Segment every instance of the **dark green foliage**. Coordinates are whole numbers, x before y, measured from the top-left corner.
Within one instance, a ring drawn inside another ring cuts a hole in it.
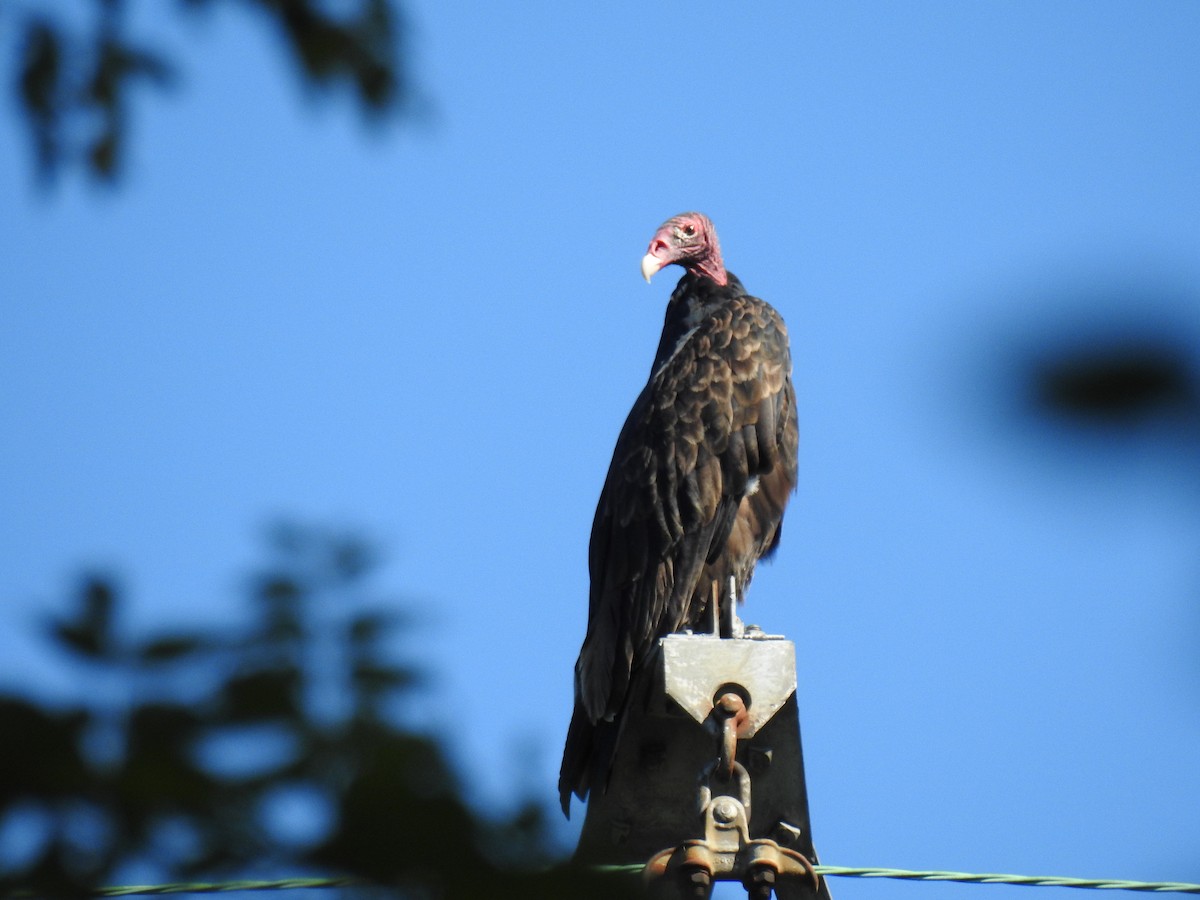
[[[361,542],[290,528],[275,533],[273,564],[253,581],[251,621],[219,632],[132,636],[121,626],[119,593],[110,582],[92,577],[82,585],[73,615],[51,621],[49,633],[65,663],[83,674],[88,696],[50,709],[19,696],[0,697],[0,828],[36,832],[30,818],[46,824],[33,852],[20,859],[0,859],[0,895],[19,888],[47,897],[82,895],[112,879],[132,862],[150,866],[162,881],[350,874],[421,897],[614,897],[630,888],[627,881],[548,867],[554,854],[540,805],[530,804],[507,819],[488,819],[470,807],[437,739],[398,724],[394,714],[423,682],[415,670],[388,659],[384,641],[399,621],[393,612],[365,604],[360,592],[375,558]],[[283,815],[269,811],[281,797],[303,798]]]
[[[110,657],[113,652],[112,620],[114,600],[113,588],[106,582],[98,579],[89,579],[82,586],[79,609],[74,620],[62,620],[50,623],[53,633],[59,642],[78,654],[94,660],[102,660]]]
[[[60,712],[39,708],[26,701],[13,697],[0,697],[0,733],[11,737],[0,741],[0,809],[8,808],[20,800],[31,799],[52,803],[80,792],[88,782],[85,766],[78,750],[83,729],[89,718],[80,709]]]
[[[119,175],[128,134],[129,111],[136,84],[169,85],[178,73],[173,62],[131,38],[124,21],[124,0],[92,0],[93,25],[83,29],[51,14],[51,6],[32,13],[18,5],[0,13],[0,23],[7,16],[17,28],[22,48],[13,76],[40,175],[47,181],[65,167],[82,166],[96,179],[111,182]],[[367,0],[338,4],[336,14],[321,0],[241,0],[259,9],[268,23],[279,33],[297,62],[302,83],[324,91],[344,88],[366,114],[377,116],[403,109],[409,91],[402,59],[402,21],[395,0]],[[222,0],[187,0],[175,7],[181,12],[214,6]]]
[[[1197,388],[1187,352],[1165,337],[1159,344],[1133,339],[1090,348],[1085,351],[1066,353],[1055,359],[1042,363],[1034,373],[1038,405],[1048,412],[1080,420],[1115,424],[1132,423],[1158,416],[1194,414],[1197,399]]]
[[[308,79],[317,84],[326,84],[340,78],[350,79],[365,110],[381,111],[396,99],[402,84],[398,68],[392,63],[397,37],[395,13],[387,0],[363,0],[357,15],[345,21],[335,20],[322,10],[320,4],[306,0],[256,0],[282,28]]]
[[[62,91],[62,48],[57,30],[47,21],[33,17],[25,23],[24,49],[19,76],[19,95],[35,145],[38,166],[44,174],[56,166],[59,153],[58,124],[60,114],[59,96]]]

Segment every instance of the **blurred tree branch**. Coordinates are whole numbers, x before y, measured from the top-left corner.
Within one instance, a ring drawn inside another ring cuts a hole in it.
[[[21,117],[32,142],[37,172],[46,184],[63,170],[79,166],[97,180],[112,183],[118,178],[125,156],[132,96],[141,84],[168,86],[177,76],[176,63],[130,37],[125,21],[126,0],[90,0],[94,15],[90,27],[78,25],[79,16],[55,15],[46,4],[11,5],[0,11],[0,19],[10,18],[15,26],[19,48],[13,73]],[[395,0],[361,0],[333,5],[316,0],[238,0],[258,9],[284,39],[298,63],[301,81],[324,91],[343,90],[351,96],[366,115],[377,116],[405,111],[410,91],[403,58],[403,21]],[[231,0],[176,0],[180,14]]]
[[[253,615],[247,624],[218,631],[132,636],[121,625],[119,591],[106,579],[85,579],[72,614],[50,620],[46,633],[88,689],[85,697],[58,705],[0,692],[0,846],[0,897],[16,890],[47,897],[80,896],[135,869],[139,882],[349,873],[400,890],[407,897],[620,897],[631,887],[625,881],[547,866],[555,854],[540,803],[527,802],[510,816],[483,816],[471,807],[438,739],[413,727],[404,707],[424,683],[420,671],[388,658],[385,638],[408,623],[402,615],[363,601],[362,588],[375,556],[363,541],[290,526],[275,531],[270,564],[252,581]]]

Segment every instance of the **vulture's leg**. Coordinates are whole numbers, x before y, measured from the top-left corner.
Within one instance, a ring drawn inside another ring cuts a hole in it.
[[[721,625],[719,609],[719,581],[713,580],[711,586],[711,596],[708,610],[710,622],[709,632],[712,636],[717,637],[721,635]]]
[[[737,614],[737,589],[735,576],[729,575],[729,596],[726,606],[721,609],[721,620],[720,635],[724,638],[742,638],[746,630],[743,622]]]

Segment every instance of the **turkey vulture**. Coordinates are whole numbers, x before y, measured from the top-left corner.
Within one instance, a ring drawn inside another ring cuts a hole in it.
[[[630,680],[663,635],[687,629],[712,631],[736,637],[734,606],[742,599],[757,562],[778,546],[784,507],[797,479],[797,418],[787,333],[780,315],[767,303],[747,293],[740,281],[724,268],[716,232],[708,217],[692,211],[667,220],[655,233],[641,267],[647,281],[662,267],[676,263],[686,270],[668,302],[663,331],[648,380],[621,430],[594,517],[589,549],[590,599],[587,631],[575,669],[575,702],[558,783],[562,808],[568,816],[571,793],[585,800],[590,789],[604,785]]]

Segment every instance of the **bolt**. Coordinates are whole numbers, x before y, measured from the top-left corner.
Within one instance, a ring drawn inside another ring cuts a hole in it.
[[[770,900],[776,881],[776,871],[768,866],[760,866],[755,867],[748,875],[744,885],[751,900]]]
[[[685,896],[690,896],[699,900],[707,900],[711,893],[712,887],[710,873],[703,868],[695,867],[686,867],[681,872]]]
[[[770,767],[773,756],[773,752],[770,748],[762,747],[747,747],[747,766],[753,774],[760,774],[766,771]]]
[[[721,824],[728,824],[733,822],[737,817],[737,804],[732,798],[726,797],[719,797],[713,801],[712,810],[714,819]]]
[[[773,832],[776,840],[779,844],[786,847],[794,845],[800,838],[802,833],[800,829],[786,822],[781,820],[776,825]]]
[[[732,717],[744,710],[745,706],[744,702],[740,696],[733,692],[727,692],[719,697],[716,705],[722,713],[726,716]]]

